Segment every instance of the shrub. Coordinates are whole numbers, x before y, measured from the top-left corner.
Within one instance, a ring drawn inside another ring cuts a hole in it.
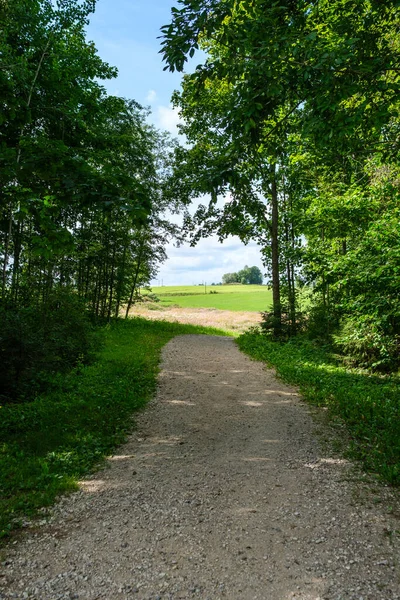
[[[160,298],[154,293],[150,293],[141,297],[142,301],[149,302],[160,302]]]
[[[332,341],[332,334],[338,329],[339,323],[338,316],[331,310],[321,304],[316,304],[311,307],[308,313],[307,324],[307,334],[309,339],[323,342],[324,343]]]
[[[290,339],[293,336],[304,331],[306,322],[304,314],[296,310],[295,323],[288,311],[281,314],[281,319],[277,318],[272,312],[265,312],[261,313],[262,318],[261,329],[270,339],[274,339],[282,341]]]
[[[2,401],[21,401],[32,398],[37,392],[45,388],[54,374],[66,372],[78,364],[90,360],[94,347],[94,338],[93,329],[84,306],[75,295],[64,291],[57,291],[51,293],[46,301],[39,305],[23,307],[16,309],[5,306],[0,307],[0,384]]]
[[[368,315],[358,315],[356,314],[347,318],[344,322],[338,334],[333,336],[335,343],[346,356],[346,362],[353,366],[359,366],[375,370],[387,372],[395,370],[400,364],[400,335],[386,331],[376,318]]]

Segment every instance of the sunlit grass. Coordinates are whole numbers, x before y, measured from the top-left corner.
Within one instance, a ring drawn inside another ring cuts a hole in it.
[[[173,286],[153,287],[152,291],[160,300],[161,305],[166,306],[175,305],[186,308],[213,308],[221,310],[242,311],[260,312],[268,310],[272,302],[272,292],[267,286],[255,285],[232,285],[206,286]]]
[[[195,296],[193,295],[173,297],[161,296],[161,301],[164,306],[177,305],[184,308],[213,308],[221,310],[261,312],[269,310],[272,301],[271,294],[268,292],[256,292],[252,294],[246,293],[232,293],[228,294]]]
[[[151,292],[160,300],[160,305],[166,307],[177,306],[185,308],[213,308],[221,310],[259,312],[265,312],[270,310],[272,305],[272,291],[268,286],[262,285],[250,285],[230,284],[228,285],[218,285],[212,286],[208,285],[176,286],[166,286],[152,287]],[[299,309],[304,310],[309,304],[309,300],[310,290],[304,289],[298,292]],[[144,294],[150,293],[144,290]]]
[[[209,292],[215,292],[218,294],[229,294],[236,293],[251,294],[255,292],[270,293],[268,286],[258,285],[244,285],[240,284],[218,285],[213,286],[208,284],[206,286],[202,285],[170,286],[155,286],[151,288],[153,293],[159,296],[188,294],[193,295],[199,294],[200,295],[206,295],[211,293]]]
[[[346,424],[351,440],[351,456],[360,459],[368,470],[378,473],[382,478],[393,484],[400,485],[400,380],[398,376],[384,377],[346,368],[327,350],[313,346],[310,342],[297,340],[284,344],[269,341],[264,335],[253,333],[246,333],[238,339],[239,347],[255,359],[262,360],[275,367],[279,375],[289,383],[298,385],[305,398],[314,404],[328,408],[331,415]]]

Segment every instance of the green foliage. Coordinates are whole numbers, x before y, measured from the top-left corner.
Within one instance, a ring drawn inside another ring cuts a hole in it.
[[[7,535],[25,515],[33,515],[38,508],[52,503],[57,495],[66,491],[76,489],[79,478],[96,468],[106,455],[110,454],[117,444],[121,444],[134,426],[131,414],[146,403],[155,391],[161,347],[175,335],[190,333],[223,333],[216,330],[172,323],[130,319],[126,321],[114,321],[103,329],[103,346],[95,363],[77,368],[65,376],[53,379],[53,389],[30,402],[0,407],[0,537]]]
[[[227,273],[222,276],[222,284],[231,284],[240,283],[244,285],[262,285],[263,279],[262,273],[259,268],[255,266],[249,267],[246,265],[243,269],[236,273]]]
[[[259,132],[269,120],[268,134],[286,119],[297,106],[304,105],[302,130],[328,152],[336,153],[350,143],[362,149],[363,137],[368,131],[374,133],[392,121],[392,105],[397,95],[399,58],[396,30],[399,15],[397,3],[362,0],[324,0],[314,3],[305,0],[283,4],[261,0],[245,0],[239,3],[234,0],[204,0],[194,3],[190,0],[182,0],[178,9],[173,12],[172,22],[163,28],[162,53],[169,69],[183,70],[185,59],[200,46],[206,47],[210,54],[206,64],[199,67],[196,79],[204,81],[211,73],[230,82],[235,82],[236,102],[232,102],[228,125],[232,134],[244,128],[249,137],[257,138]],[[284,105],[286,110],[279,116],[279,111]]]
[[[30,400],[50,373],[68,370],[87,356],[87,332],[78,312],[109,320],[136,301],[140,289],[156,275],[160,263],[166,258],[165,246],[177,233],[177,228],[161,217],[167,207],[178,210],[178,203],[163,190],[175,144],[167,137],[145,122],[149,113],[134,101],[108,95],[100,81],[116,77],[117,71],[101,60],[94,45],[86,39],[86,26],[95,6],[95,0],[16,0],[1,3],[0,52],[0,85],[2,100],[0,107],[0,291],[1,316],[0,335],[2,394],[15,400]]]
[[[399,378],[395,376],[390,377],[374,376],[367,372],[344,367],[331,352],[300,339],[294,339],[284,344],[271,342],[265,335],[253,332],[249,332],[238,338],[239,348],[258,360],[262,360],[275,367],[279,375],[289,383],[298,385],[305,398],[314,404],[328,408],[331,415],[346,424],[351,440],[351,454],[363,462],[365,468],[377,473],[384,479],[395,485],[400,485],[400,406],[399,402],[400,386]]]
[[[374,164],[368,163],[365,168],[370,174],[369,186],[363,189],[353,185],[344,190],[338,185],[321,186],[321,195],[313,200],[309,206],[306,226],[310,242],[305,258],[305,264],[308,278],[316,282],[314,304],[309,321],[310,336],[332,340],[332,335],[341,350],[347,354],[352,364],[383,371],[396,370],[399,364],[398,342],[400,333],[399,274],[400,265],[399,230],[399,200],[397,167],[387,165],[383,166],[375,159]]]
[[[240,283],[244,284],[255,285],[261,285],[263,281],[262,273],[259,268],[255,266],[249,267],[246,265],[242,270],[238,272],[238,276]]]
[[[225,284],[232,284],[241,283],[238,273],[227,273],[222,276],[222,283]]]
[[[116,70],[101,60],[93,44],[87,41],[85,28],[96,3],[71,0],[55,3],[47,0],[5,2],[0,38],[0,52],[5,61],[0,72],[0,81],[4,86],[5,95],[0,111],[0,181],[2,188],[0,220],[1,297],[9,305],[39,304],[54,287],[71,286],[90,304],[95,315],[108,318],[119,314],[120,306],[135,296],[138,288],[151,280],[165,256],[164,246],[177,230],[159,216],[174,199],[164,199],[163,181],[168,172],[172,145],[168,138],[146,123],[147,112],[134,101],[107,95],[99,81],[116,77]]]
[[[181,0],[172,15],[171,23],[163,28],[162,54],[169,70],[183,70],[185,60],[200,48],[207,52],[204,63],[183,79],[182,91],[173,96],[184,120],[182,127],[192,145],[181,151],[176,172],[189,197],[210,193],[209,207],[201,206],[187,226],[193,242],[216,231],[221,239],[234,234],[246,242],[254,238],[261,245],[264,263],[271,276],[273,292],[273,315],[267,316],[263,326],[276,338],[295,334],[300,328],[298,277],[314,288],[313,308],[308,319],[310,337],[328,340],[333,338],[354,364],[385,370],[398,369],[399,311],[399,121],[400,58],[398,38],[399,5],[389,1],[328,0],[281,3],[262,0],[198,0]],[[224,196],[224,207],[218,208],[217,195]]]
[[[12,400],[17,401],[32,401],[38,392],[44,388],[54,373],[64,373],[81,363],[86,363],[92,358],[95,345],[93,330],[85,305],[72,293],[65,290],[58,290],[49,294],[45,302],[35,306],[22,307],[17,310],[13,307],[0,307],[1,334],[0,341],[0,387],[2,391],[0,397],[2,403]]]
[[[382,324],[373,316],[362,313],[360,314],[347,317],[338,333],[334,335],[334,341],[339,348],[346,356],[347,362],[355,366],[359,366],[379,371],[392,371],[397,370],[400,364],[400,334],[387,333],[385,330],[385,323]]]
[[[261,317],[262,315],[261,329],[266,336],[271,340],[278,340],[280,341],[287,340],[295,335],[305,331],[307,325],[308,325],[304,314],[297,309],[295,320],[293,320],[290,314],[290,306],[287,311],[283,311],[279,319],[275,316],[273,311],[271,310],[267,312],[262,312]]]
[[[327,344],[332,343],[332,337],[338,329],[340,321],[338,315],[334,315],[331,307],[328,308],[318,301],[312,304],[308,311],[307,318],[307,335],[309,339],[321,344]]]

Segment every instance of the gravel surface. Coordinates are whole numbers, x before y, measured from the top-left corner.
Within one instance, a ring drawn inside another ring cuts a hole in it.
[[[33,598],[42,600],[81,599],[141,599],[320,600],[400,600],[398,503],[393,491],[365,479],[354,466],[334,455],[315,432],[316,423],[294,389],[278,381],[271,370],[241,354],[230,337],[178,336],[165,347],[157,397],[139,417],[136,433],[108,460],[107,467],[82,483],[81,491],[62,499],[53,509],[51,519],[36,523],[10,544],[1,568],[0,599]]]

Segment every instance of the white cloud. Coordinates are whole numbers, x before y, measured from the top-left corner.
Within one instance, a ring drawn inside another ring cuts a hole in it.
[[[149,89],[147,96],[146,95],[146,100],[151,103],[152,103],[156,100],[157,96],[157,94],[155,90],[151,89],[150,91]]]
[[[223,274],[230,272],[236,272],[246,266],[258,266],[264,274],[264,268],[261,261],[260,249],[254,241],[245,246],[237,237],[230,237],[221,244],[215,236],[211,237],[200,241],[196,247],[191,247],[186,245],[176,248],[172,244],[167,248],[168,260],[161,267],[156,281],[163,280],[164,285],[183,285],[198,284],[203,282],[212,283],[221,282]]]
[[[205,281],[209,283],[217,283],[222,281],[222,277],[225,273],[236,272],[242,269],[246,265],[259,267],[262,273],[266,273],[262,262],[261,249],[254,240],[245,246],[237,236],[230,236],[221,243],[215,234],[205,239],[201,239],[195,247],[191,247],[188,243],[177,248],[172,241],[166,248],[168,259],[160,268],[159,274],[156,279],[155,286],[157,281],[163,279],[164,285],[188,285],[201,283]],[[200,204],[208,204],[208,196],[202,196],[193,202],[189,211],[193,214]],[[182,221],[181,215],[168,215],[168,219],[179,225]],[[225,202],[229,201],[230,195],[219,198],[217,206],[222,209]]]
[[[177,136],[178,132],[177,126],[180,122],[180,118],[178,110],[171,105],[167,106],[158,106],[156,113],[157,125],[162,129],[169,131],[172,135]]]
[[[228,192],[223,199],[223,204],[226,204],[232,201],[233,199],[231,192]]]

